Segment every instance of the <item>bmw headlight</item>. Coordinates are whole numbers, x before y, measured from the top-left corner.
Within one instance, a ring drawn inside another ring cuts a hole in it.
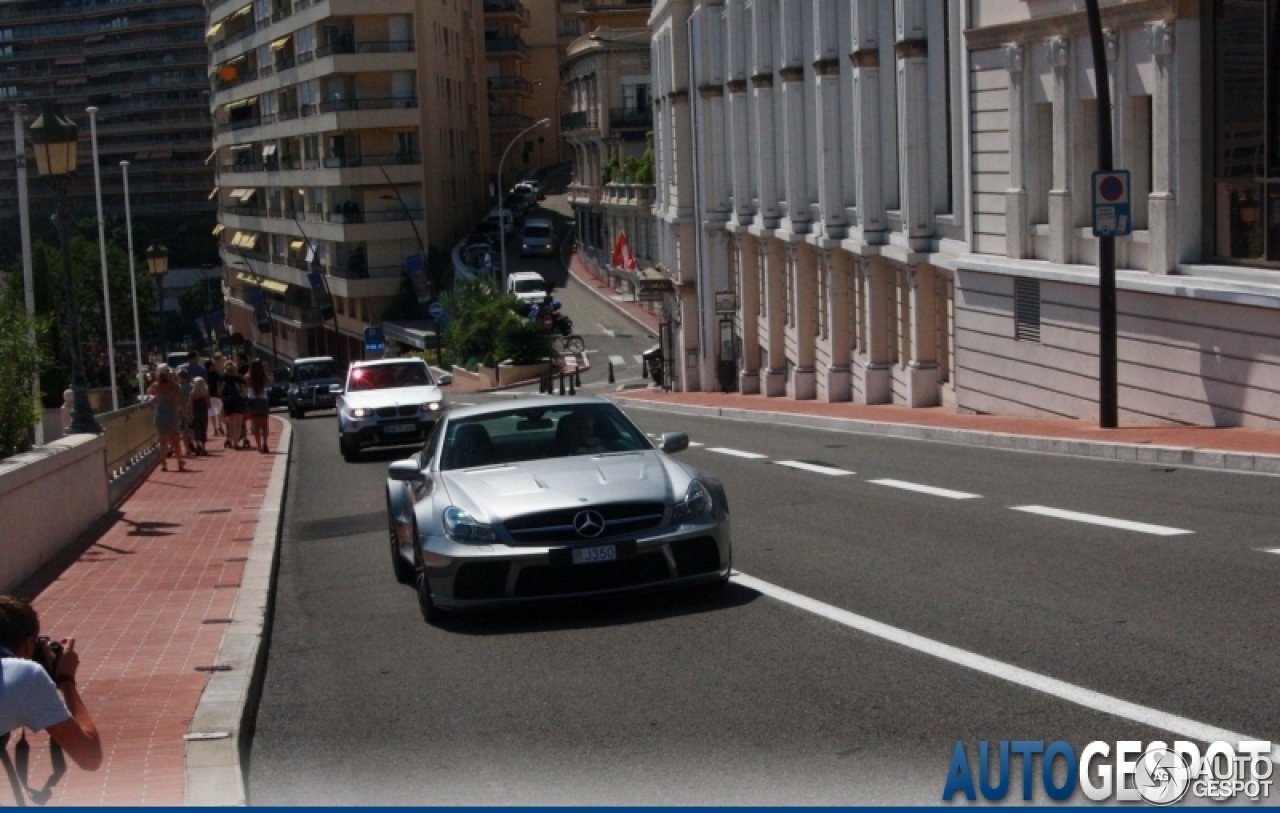
[[[422,405],[422,410],[431,412],[438,411],[443,407],[440,401],[431,401]]]
[[[713,500],[711,494],[704,484],[697,480],[692,480],[683,499],[673,507],[673,522],[681,522],[711,513],[713,509]]]
[[[454,542],[474,544],[496,541],[496,534],[492,526],[480,523],[464,510],[455,506],[449,506],[443,513],[443,526],[447,536]]]
[[[354,408],[350,410],[351,416],[355,418],[364,418],[368,411],[364,408]]]

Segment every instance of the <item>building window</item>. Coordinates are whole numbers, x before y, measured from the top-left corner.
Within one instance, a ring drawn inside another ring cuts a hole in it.
[[[1262,0],[1213,0],[1213,163],[1214,253],[1223,258],[1280,263],[1280,83],[1267,80],[1280,74],[1280,5]]]
[[[1036,279],[1016,278],[1014,282],[1014,306],[1015,340],[1041,343],[1041,304],[1040,281]]]

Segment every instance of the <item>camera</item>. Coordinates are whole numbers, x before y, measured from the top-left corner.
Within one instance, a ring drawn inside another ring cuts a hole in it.
[[[51,678],[55,678],[58,662],[63,652],[63,646],[59,641],[51,639],[47,636],[40,636],[37,640],[37,645],[33,654],[32,660],[42,666]]]

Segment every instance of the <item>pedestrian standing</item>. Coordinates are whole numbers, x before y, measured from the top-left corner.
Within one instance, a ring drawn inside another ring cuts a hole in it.
[[[185,470],[180,434],[181,428],[182,393],[173,376],[171,368],[167,365],[162,365],[158,368],[156,381],[148,389],[147,393],[154,401],[154,421],[159,440],[162,469],[168,471],[167,461],[170,451],[176,459],[180,470]]]
[[[214,435],[225,435],[225,429],[223,419],[223,408],[220,395],[221,391],[221,371],[224,366],[224,359],[221,353],[215,353],[214,358],[208,368],[207,382],[210,395],[209,414],[213,424]]]
[[[209,412],[211,399],[207,383],[204,378],[198,377],[194,380],[190,401],[190,424],[192,429],[196,455],[207,456],[207,434],[209,422]]]
[[[247,409],[244,380],[238,373],[234,361],[228,360],[225,364],[221,381],[221,399],[226,421],[226,439],[223,448],[239,448],[244,416]],[[246,438],[244,443],[247,448],[248,442]]]
[[[248,387],[248,410],[250,429],[260,453],[269,454],[268,443],[270,405],[268,389],[271,377],[261,359],[254,359],[249,366]]]
[[[177,371],[177,380],[182,393],[181,412],[181,433],[187,456],[195,456],[195,444],[192,424],[191,407],[190,401],[194,386],[192,382],[192,377],[185,365],[179,367]]]

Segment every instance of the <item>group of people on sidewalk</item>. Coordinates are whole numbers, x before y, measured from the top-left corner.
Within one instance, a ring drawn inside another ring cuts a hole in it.
[[[161,446],[161,467],[168,471],[167,458],[174,457],[180,470],[185,469],[184,450],[187,456],[206,456],[211,423],[213,436],[224,436],[224,449],[250,449],[250,438],[260,453],[269,454],[268,443],[270,403],[268,392],[272,377],[261,359],[250,360],[242,353],[234,360],[215,355],[206,368],[195,351],[190,351],[187,362],[174,370],[167,365],[161,365],[146,392],[155,405],[154,422]]]

